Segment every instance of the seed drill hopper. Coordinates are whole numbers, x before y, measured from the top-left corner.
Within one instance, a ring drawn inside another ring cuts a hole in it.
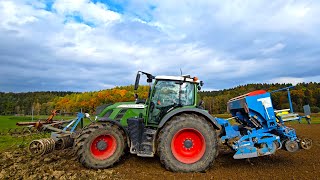
[[[283,146],[287,151],[292,152],[299,150],[299,148],[310,149],[312,145],[312,141],[307,138],[298,138],[294,129],[287,127],[281,119],[282,118],[277,117],[274,111],[270,94],[263,90],[259,90],[233,98],[228,101],[228,111],[232,114],[232,118],[227,119],[216,118],[220,125],[223,126],[223,130],[220,136],[223,143],[235,150],[234,158],[237,159],[249,158],[273,154],[274,153]],[[233,126],[229,121],[233,118],[238,124]]]

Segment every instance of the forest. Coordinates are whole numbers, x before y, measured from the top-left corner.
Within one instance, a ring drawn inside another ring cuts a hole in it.
[[[241,85],[230,89],[226,89],[218,91],[206,91],[199,93],[204,102],[205,109],[209,110],[209,112],[213,114],[217,114],[226,113],[227,109],[226,108],[227,101],[232,98],[253,91],[262,89],[271,92],[275,90],[287,87],[292,86],[292,84],[277,84],[279,83],[271,84],[253,84]],[[309,104],[313,113],[317,113],[320,112],[320,83],[310,82],[312,83],[298,83],[295,87],[290,89],[291,98],[294,111],[297,112],[303,112],[303,106]],[[289,108],[289,103],[286,89],[285,91],[282,91],[271,93],[273,105],[275,109],[285,109]]]
[[[134,93],[138,94],[140,98],[147,99],[149,88],[148,86],[140,86],[137,92],[135,92],[132,85],[130,86],[125,86],[93,92],[54,92],[50,91],[46,92],[9,93],[0,92],[0,115],[30,115],[32,112],[36,115],[40,115],[50,114],[51,110],[55,109],[60,110],[60,114],[67,113],[72,113],[81,111],[94,113],[97,106],[104,104],[127,101],[134,101]],[[204,100],[204,107],[212,114],[220,114],[228,112],[226,106],[228,100],[234,97],[256,90],[264,89],[270,92],[274,90],[290,86],[291,84],[262,84],[253,84],[241,85],[233,88],[216,91],[201,91],[198,98]],[[320,112],[320,83],[310,82],[312,83],[300,83],[290,90],[294,112],[303,112],[303,105],[309,104],[313,113],[317,113]],[[272,93],[273,104],[275,109],[282,109],[289,108],[289,105],[287,95],[287,91],[281,91],[279,92]]]

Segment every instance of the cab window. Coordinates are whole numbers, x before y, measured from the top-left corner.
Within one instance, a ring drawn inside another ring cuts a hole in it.
[[[157,106],[168,106],[173,104],[177,104],[181,103],[181,105],[186,106],[193,105],[194,103],[194,84],[188,82],[170,81],[158,81],[155,86],[155,88],[152,102]],[[180,97],[180,103],[179,100],[179,95]],[[180,90],[180,95],[179,93]]]

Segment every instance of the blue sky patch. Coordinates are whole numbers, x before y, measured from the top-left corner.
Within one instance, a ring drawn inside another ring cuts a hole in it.
[[[85,24],[91,27],[95,27],[96,26],[94,22],[86,21],[84,19],[80,14],[79,12],[75,12],[75,13],[68,15],[65,17],[64,24],[69,22],[72,21],[79,23]]]
[[[50,11],[52,11],[52,7],[54,3],[55,0],[46,0],[45,4],[46,4],[45,10]]]
[[[101,3],[105,4],[108,8],[109,10],[122,14],[124,14],[126,5],[127,5],[127,1],[117,0],[92,0],[93,3]]]

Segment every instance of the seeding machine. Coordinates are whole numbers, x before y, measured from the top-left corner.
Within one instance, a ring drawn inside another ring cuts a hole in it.
[[[202,102],[198,103],[197,94],[203,84],[197,77],[185,76],[154,76],[148,73],[138,71],[135,83],[135,91],[139,87],[140,75],[146,75],[150,87],[148,99],[144,100],[135,95],[137,101],[116,103],[105,107],[90,124],[82,128],[82,122],[84,117],[91,118],[88,114],[79,113],[76,119],[69,121],[65,121],[56,128],[51,124],[42,126],[52,131],[51,138],[42,139],[31,142],[29,149],[32,154],[39,155],[51,152],[55,149],[61,149],[73,146],[74,151],[80,163],[89,168],[107,168],[113,166],[122,156],[127,151],[138,156],[147,157],[159,156],[162,164],[170,171],[191,172],[205,171],[214,161],[218,154],[219,147],[226,146],[233,150],[235,159],[250,158],[274,154],[278,150],[282,148],[290,152],[294,152],[300,149],[310,149],[312,145],[311,139],[298,137],[294,129],[285,126],[285,121],[306,119],[310,122],[310,113],[302,117],[292,112],[276,111],[273,107],[270,93],[263,90],[254,91],[228,100],[227,107],[233,118],[225,119],[213,117],[202,106]]]

